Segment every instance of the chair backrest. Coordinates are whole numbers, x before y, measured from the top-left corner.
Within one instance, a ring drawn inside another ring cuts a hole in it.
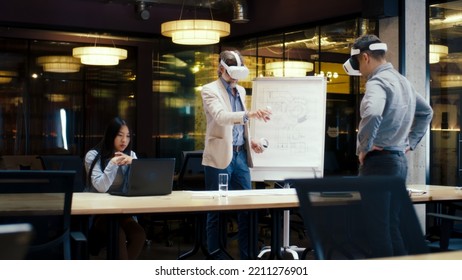
[[[423,233],[407,191],[404,180],[391,176],[365,176],[363,177],[330,177],[314,179],[288,179],[287,182],[296,189],[300,204],[300,209],[307,232],[310,239],[317,259],[361,259],[375,257],[394,256],[393,244],[402,237],[403,242],[404,254],[419,254],[428,252]],[[400,222],[395,233],[390,232],[390,225],[389,208],[391,203],[402,206],[399,216]],[[400,238],[379,239],[376,233],[378,228],[380,233],[389,232],[391,236],[396,236]],[[386,220],[386,224],[381,223]]]
[[[17,260],[24,259],[27,253],[32,236],[33,229],[30,224],[6,224],[4,225],[0,225],[0,260]]]
[[[0,169],[13,170],[41,170],[43,169],[42,164],[38,158],[37,159],[37,155],[2,155],[0,158]]]
[[[70,228],[73,185],[75,171],[53,171],[21,170],[0,170],[0,224],[28,223],[32,225],[34,230],[34,235],[26,259],[70,259]]]
[[[202,160],[203,150],[199,150],[195,151],[182,151],[182,165],[179,172],[178,176],[176,189],[187,190],[205,190],[205,180],[204,167],[202,164]]]
[[[85,189],[85,175],[83,161],[79,156],[71,155],[41,155],[39,157],[45,170],[68,170],[75,171],[76,175],[74,178],[74,192],[83,192]]]

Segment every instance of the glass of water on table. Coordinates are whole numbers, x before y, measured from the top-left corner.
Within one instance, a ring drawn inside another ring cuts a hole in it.
[[[227,197],[228,193],[228,174],[226,173],[219,173],[218,176],[218,188],[220,197]]]

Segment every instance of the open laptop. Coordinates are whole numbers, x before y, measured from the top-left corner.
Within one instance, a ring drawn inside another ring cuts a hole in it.
[[[117,192],[108,192],[113,195],[132,196],[145,196],[166,195],[172,192],[174,174],[175,164],[175,158],[149,158],[145,159],[134,159],[130,167],[128,178],[128,183],[125,191]]]

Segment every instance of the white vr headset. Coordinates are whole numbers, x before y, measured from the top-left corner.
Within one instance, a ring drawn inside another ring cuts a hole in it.
[[[386,43],[372,43],[366,48],[361,49],[351,48],[350,58],[343,64],[343,67],[346,73],[351,76],[361,76],[361,74],[359,70],[359,62],[357,58],[357,55],[366,50],[372,50],[370,51],[380,50],[387,51],[387,47]]]
[[[220,64],[224,67],[231,78],[234,79],[239,80],[244,79],[248,76],[249,72],[249,70],[246,66],[242,65],[242,63],[239,56],[236,52],[232,51],[231,52],[235,58],[238,66],[229,66],[222,60],[221,59]]]

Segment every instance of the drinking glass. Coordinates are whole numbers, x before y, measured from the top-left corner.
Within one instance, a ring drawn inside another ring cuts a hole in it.
[[[218,178],[218,186],[219,194],[221,197],[225,197],[227,196],[228,188],[228,174],[226,173],[219,173]]]

